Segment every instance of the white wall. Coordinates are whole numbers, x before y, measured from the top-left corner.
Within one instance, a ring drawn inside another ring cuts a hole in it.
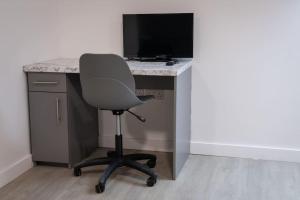
[[[1,71],[0,78],[0,97],[1,101],[0,106],[0,187],[7,183],[28,169],[32,166],[29,141],[29,127],[27,98],[26,77],[22,70],[22,65],[59,56],[58,55],[58,27],[57,25],[58,17],[57,1],[49,0],[11,0],[7,1],[0,1],[0,58],[0,67]]]
[[[123,13],[190,12],[195,12],[195,24],[192,105],[192,142],[191,153],[197,153],[247,157],[279,160],[300,161],[300,89],[299,85],[300,63],[300,22],[300,2],[293,0],[257,0],[251,1],[229,0],[153,0],[149,1],[133,0],[105,0],[101,1],[93,0],[86,1],[74,0],[60,1],[61,15],[61,23],[60,54],[64,56],[76,57],[85,52],[96,52],[103,53],[112,52],[122,54],[122,32],[121,17]]]
[[[193,73],[193,94],[192,153],[198,153],[247,157],[293,161],[300,161],[300,89],[299,85],[300,63],[300,22],[300,2],[291,0],[285,1],[275,0],[231,1],[212,1],[215,3],[202,3],[199,12],[198,43],[196,43],[197,61]]]

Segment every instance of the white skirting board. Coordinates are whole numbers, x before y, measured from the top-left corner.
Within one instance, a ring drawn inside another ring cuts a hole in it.
[[[296,162],[300,163],[300,149],[290,148],[285,148],[265,146],[247,145],[228,144],[220,143],[214,143],[198,141],[191,141],[191,154],[211,155],[216,156],[222,156],[233,157],[246,158],[266,160],[283,161],[292,162]],[[129,138],[123,137],[123,142],[124,148],[131,149],[135,149],[155,151],[171,152],[173,140],[163,140],[147,139],[146,141],[143,139]],[[100,147],[107,147],[114,148],[114,136],[106,135],[101,137],[99,144]]]
[[[33,167],[32,157],[31,154],[29,154],[24,157],[16,162],[12,164],[5,169],[0,171],[0,188],[7,184],[22,174],[28,170]]]
[[[124,137],[123,135],[123,145],[125,149],[134,149],[145,150],[154,151],[171,152],[172,150],[172,145],[173,141],[172,140],[168,140],[148,139],[141,139]],[[114,148],[115,144],[115,136],[113,135],[101,135],[99,139],[99,146],[101,147]]]
[[[300,162],[300,149],[288,148],[272,147],[266,146],[244,145],[229,144],[217,143],[211,143],[199,141],[191,141],[191,153],[194,154],[210,155],[221,156],[235,157],[246,158],[256,159],[269,160],[279,161],[296,162]]]

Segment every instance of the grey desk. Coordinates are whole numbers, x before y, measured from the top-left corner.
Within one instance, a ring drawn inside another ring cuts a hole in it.
[[[33,160],[36,161],[43,160],[43,153],[47,155],[47,161],[55,161],[72,165],[87,155],[96,147],[97,138],[97,120],[96,111],[89,107],[82,99],[79,81],[79,64],[78,59],[56,59],[24,66],[23,69],[28,75],[28,82],[32,148]],[[130,69],[135,78],[137,89],[165,89],[174,91],[173,100],[174,104],[173,119],[173,128],[172,169],[173,179],[176,179],[188,157],[190,150],[191,120],[191,61],[181,61],[177,64],[173,66],[167,66],[163,63],[148,63],[144,62],[128,61]],[[52,148],[57,144],[57,151],[66,151],[65,155],[50,155],[46,148]],[[51,144],[51,138],[47,135],[56,132],[58,136],[63,141],[56,144]],[[44,108],[45,112],[44,116],[40,116]],[[47,110],[47,107],[53,106],[52,110]],[[60,109],[64,103],[66,109]],[[50,120],[46,119],[52,115],[54,115]],[[67,119],[65,123],[60,122],[64,119]],[[43,145],[38,144],[42,140]]]

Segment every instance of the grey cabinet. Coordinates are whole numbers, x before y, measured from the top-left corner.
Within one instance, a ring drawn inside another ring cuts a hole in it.
[[[65,93],[58,93],[36,92],[29,92],[30,112],[31,141],[31,147],[33,154],[33,160],[40,161],[49,162],[64,163],[68,163],[69,158],[68,151],[68,133],[67,110],[67,98]]]
[[[29,103],[31,144],[32,158],[38,163],[56,163],[65,164],[71,166],[80,161],[94,151],[98,143],[98,121],[97,110],[86,104],[82,97],[79,79],[79,75],[75,74],[71,75],[55,73],[29,73],[28,76]]]

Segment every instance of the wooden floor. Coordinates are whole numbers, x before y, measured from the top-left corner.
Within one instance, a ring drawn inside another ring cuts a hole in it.
[[[133,170],[122,168],[109,179],[104,194],[95,194],[94,186],[97,182],[99,174],[103,171],[103,167],[99,167],[83,171],[82,177],[72,177],[72,169],[44,166],[36,166],[9,184],[0,189],[0,200],[7,200],[99,200],[103,199],[108,200],[121,200],[125,199],[132,200],[160,200],[164,199],[177,200],[190,200],[188,199],[200,200],[300,200],[300,164],[280,162],[245,159],[194,155],[190,156],[181,173],[176,181],[169,180],[170,174],[170,163],[165,153],[158,153],[158,163],[157,170],[160,175],[160,179],[154,187],[146,187],[145,183],[147,176]]]

